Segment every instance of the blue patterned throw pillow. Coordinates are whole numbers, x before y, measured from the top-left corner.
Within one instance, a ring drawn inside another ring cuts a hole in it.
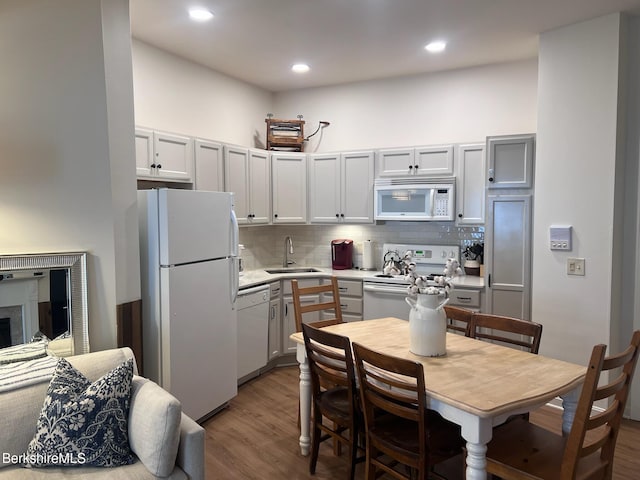
[[[130,464],[136,461],[129,447],[128,434],[128,420],[133,364],[132,359],[123,363],[92,383],[66,360],[61,358],[48,388],[47,395],[37,423],[37,430],[24,455],[25,466],[33,467],[56,466],[88,466],[111,467]]]

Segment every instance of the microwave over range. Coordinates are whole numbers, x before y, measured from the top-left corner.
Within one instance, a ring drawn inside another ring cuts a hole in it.
[[[374,216],[376,220],[429,221],[454,221],[455,185],[455,178],[423,179],[411,177],[409,178],[380,178],[375,180],[374,191]]]

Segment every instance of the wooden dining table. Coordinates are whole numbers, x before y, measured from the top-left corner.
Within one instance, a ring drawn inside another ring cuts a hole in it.
[[[466,479],[486,480],[486,445],[491,440],[493,427],[502,423],[511,415],[531,411],[560,396],[563,408],[563,432],[568,433],[574,417],[580,389],[585,377],[587,367],[447,332],[446,355],[438,357],[423,357],[410,352],[408,322],[397,318],[382,318],[378,319],[329,325],[324,330],[348,337],[352,343],[358,343],[378,352],[419,362],[424,366],[425,381],[428,407],[438,412],[445,418],[461,426],[462,435],[466,441]],[[290,337],[297,345],[297,358],[300,368],[300,447],[303,455],[308,455],[310,447],[310,428],[311,382],[302,333],[294,333]]]

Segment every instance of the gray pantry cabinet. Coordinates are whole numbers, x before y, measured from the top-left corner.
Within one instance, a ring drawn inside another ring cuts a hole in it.
[[[535,134],[492,137],[488,137],[486,146],[488,158],[487,183],[487,220],[485,226],[485,278],[488,312],[529,320],[531,313],[531,247],[532,227],[534,148]]]

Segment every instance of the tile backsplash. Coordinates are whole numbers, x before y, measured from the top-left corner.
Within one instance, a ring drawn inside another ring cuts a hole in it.
[[[284,238],[291,236],[295,252],[289,255],[289,259],[295,261],[300,266],[331,267],[330,241],[334,239],[347,238],[354,240],[354,266],[358,267],[362,265],[363,242],[370,239],[374,244],[377,270],[382,268],[383,243],[452,244],[459,245],[462,249],[471,244],[484,241],[484,226],[457,226],[444,223],[404,222],[382,222],[375,225],[279,225],[240,227],[240,243],[245,246],[242,255],[245,270],[250,270],[282,265],[284,252]]]

